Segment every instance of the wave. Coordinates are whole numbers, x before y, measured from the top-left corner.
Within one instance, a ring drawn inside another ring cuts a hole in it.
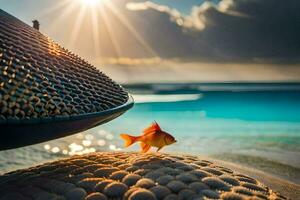
[[[144,95],[135,94],[133,96],[135,103],[146,103],[165,102],[170,102],[189,101],[193,101],[202,98],[202,94],[172,94],[168,95],[154,94],[142,94]]]
[[[187,92],[187,91],[195,93],[201,92],[218,91],[247,91],[300,91],[300,83],[150,83],[148,84],[133,84],[123,85],[128,89],[134,91],[151,91],[156,93],[161,92],[172,92],[176,91],[178,92],[183,91]]]

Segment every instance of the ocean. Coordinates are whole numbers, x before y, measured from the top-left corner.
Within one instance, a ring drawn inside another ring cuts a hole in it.
[[[132,151],[139,150],[139,144],[126,149],[123,148],[123,142],[119,137],[119,133],[127,133],[135,135],[139,135],[145,127],[149,126],[154,121],[158,122],[162,129],[172,134],[178,142],[170,146],[164,147],[160,152],[190,154],[210,157],[232,162],[254,168],[295,183],[300,184],[300,83],[191,83],[189,84],[151,84],[129,85],[124,86],[134,97],[136,104],[132,109],[120,117],[104,125],[67,137],[26,147],[0,152],[0,173],[36,165],[44,162],[71,155],[99,151]]]

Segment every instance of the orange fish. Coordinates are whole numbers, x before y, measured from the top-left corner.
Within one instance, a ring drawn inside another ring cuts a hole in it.
[[[163,147],[174,143],[177,142],[174,137],[169,134],[169,133],[162,131],[158,124],[155,121],[154,123],[143,131],[143,134],[140,136],[133,136],[126,134],[120,134],[120,137],[125,140],[125,147],[127,147],[131,145],[136,142],[140,142],[140,145],[143,153],[145,153],[149,150],[151,146],[154,147],[158,147],[157,152]]]

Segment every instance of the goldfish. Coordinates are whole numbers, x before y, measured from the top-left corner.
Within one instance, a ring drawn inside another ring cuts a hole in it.
[[[143,130],[143,133],[139,136],[133,136],[126,134],[120,134],[120,136],[125,142],[125,147],[127,147],[137,142],[140,142],[141,152],[146,153],[150,148],[151,147],[157,147],[157,153],[162,148],[167,145],[170,145],[176,142],[177,142],[173,136],[166,132],[164,132],[156,122],[153,122],[150,126]]]

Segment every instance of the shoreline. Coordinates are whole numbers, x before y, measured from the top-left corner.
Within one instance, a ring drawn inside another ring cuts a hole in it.
[[[247,65],[235,64],[202,63],[194,62],[169,62],[150,65],[120,65],[108,64],[104,65],[100,63],[94,62],[95,66],[99,66],[102,71],[114,80],[123,84],[146,83],[154,82],[157,83],[166,83],[171,82],[175,83],[194,82],[299,82],[299,69],[297,65],[291,65],[285,66],[279,65],[257,64],[245,64]],[[282,73],[283,67],[284,69],[284,73]],[[160,76],[157,76],[159,72]]]

